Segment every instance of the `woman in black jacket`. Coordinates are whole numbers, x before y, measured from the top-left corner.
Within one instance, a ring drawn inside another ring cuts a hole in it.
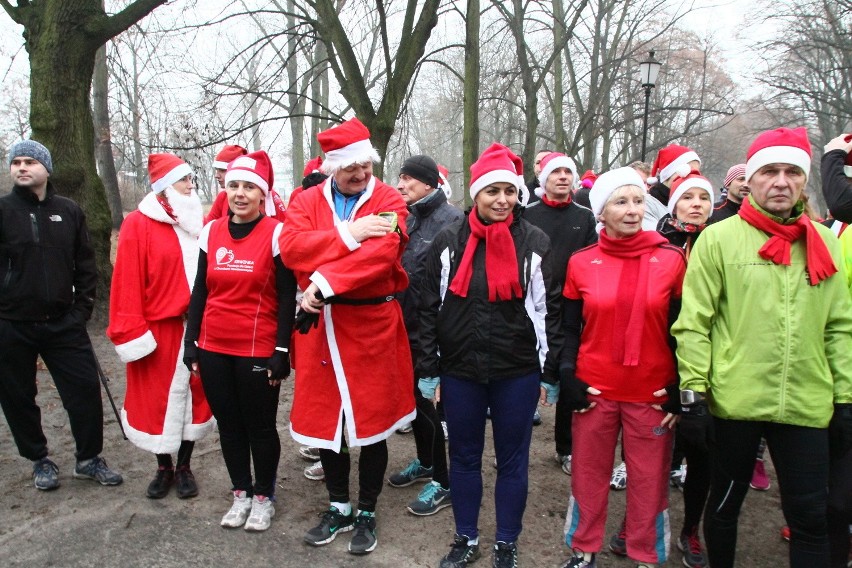
[[[417,369],[420,390],[426,398],[442,399],[452,440],[449,453],[456,535],[450,552],[440,561],[443,568],[463,566],[480,557],[478,519],[482,495],[481,466],[487,410],[490,406],[498,472],[495,488],[497,527],[492,566],[517,566],[517,541],[527,497],[529,451],[532,427],[530,419],[538,400],[551,405],[557,397],[557,361],[561,346],[559,289],[553,285],[549,239],[541,230],[512,215],[522,181],[522,161],[503,145],[492,144],[471,167],[471,196],[475,205],[468,218],[454,223],[437,235],[427,257],[420,304],[420,356]]]

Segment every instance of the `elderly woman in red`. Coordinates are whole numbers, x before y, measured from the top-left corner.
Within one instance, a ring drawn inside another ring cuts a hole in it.
[[[575,410],[573,423],[574,447],[572,490],[565,524],[565,542],[572,550],[572,556],[562,568],[587,568],[596,566],[595,556],[603,541],[612,458],[621,431],[626,462],[632,478],[627,493],[626,539],[627,554],[642,567],[655,567],[666,562],[670,537],[667,507],[668,471],[671,456],[673,415],[668,414],[667,392],[676,392],[677,377],[669,330],[673,305],[676,309],[686,265],[682,250],[667,243],[660,233],[642,230],[645,193],[641,177],[627,166],[602,174],[596,181],[589,195],[594,215],[604,225],[598,243],[577,252],[570,258],[566,277],[563,319],[566,336],[560,369],[567,387],[561,394]]]

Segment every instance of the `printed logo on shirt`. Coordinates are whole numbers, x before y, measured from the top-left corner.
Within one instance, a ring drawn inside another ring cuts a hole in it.
[[[50,221],[56,222],[60,222],[62,221],[62,217],[61,216],[57,214],[54,214],[49,216]]]
[[[214,270],[246,272],[253,272],[254,264],[254,260],[241,260],[236,258],[233,251],[225,247],[220,247],[215,254],[217,265]]]
[[[654,263],[658,263],[659,261],[656,256],[652,256],[649,260],[649,262]]]
[[[252,372],[266,372],[267,370],[267,368],[262,366],[254,365],[252,367]]]
[[[656,436],[662,436],[666,435],[669,431],[669,429],[663,426],[655,426],[653,429],[653,434]]]
[[[599,264],[599,265],[603,264],[603,261],[600,259],[596,258],[591,261],[591,264]]]

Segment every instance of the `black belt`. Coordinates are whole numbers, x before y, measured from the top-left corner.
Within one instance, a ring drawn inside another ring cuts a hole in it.
[[[325,299],[324,301],[329,304],[338,304],[358,306],[367,305],[374,305],[386,303],[394,300],[396,298],[392,295],[387,295],[387,296],[368,298],[349,298],[341,296],[335,296]]]

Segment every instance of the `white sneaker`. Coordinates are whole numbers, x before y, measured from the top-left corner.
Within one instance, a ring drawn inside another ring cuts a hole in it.
[[[233,492],[234,496],[234,500],[230,509],[223,517],[220,523],[221,527],[232,528],[238,528],[244,525],[252,508],[252,499],[248,497],[245,491],[238,490]]]
[[[627,486],[627,471],[625,462],[621,462],[617,467],[613,469],[610,486],[614,490],[624,490]]]
[[[254,531],[258,532],[267,530],[270,526],[272,517],[274,516],[275,512],[272,500],[268,497],[255,495],[252,499],[250,516],[249,515],[244,527],[245,531]]]
[[[324,470],[323,466],[321,462],[317,462],[309,466],[304,469],[304,476],[308,479],[316,481],[322,481],[325,477]]]

